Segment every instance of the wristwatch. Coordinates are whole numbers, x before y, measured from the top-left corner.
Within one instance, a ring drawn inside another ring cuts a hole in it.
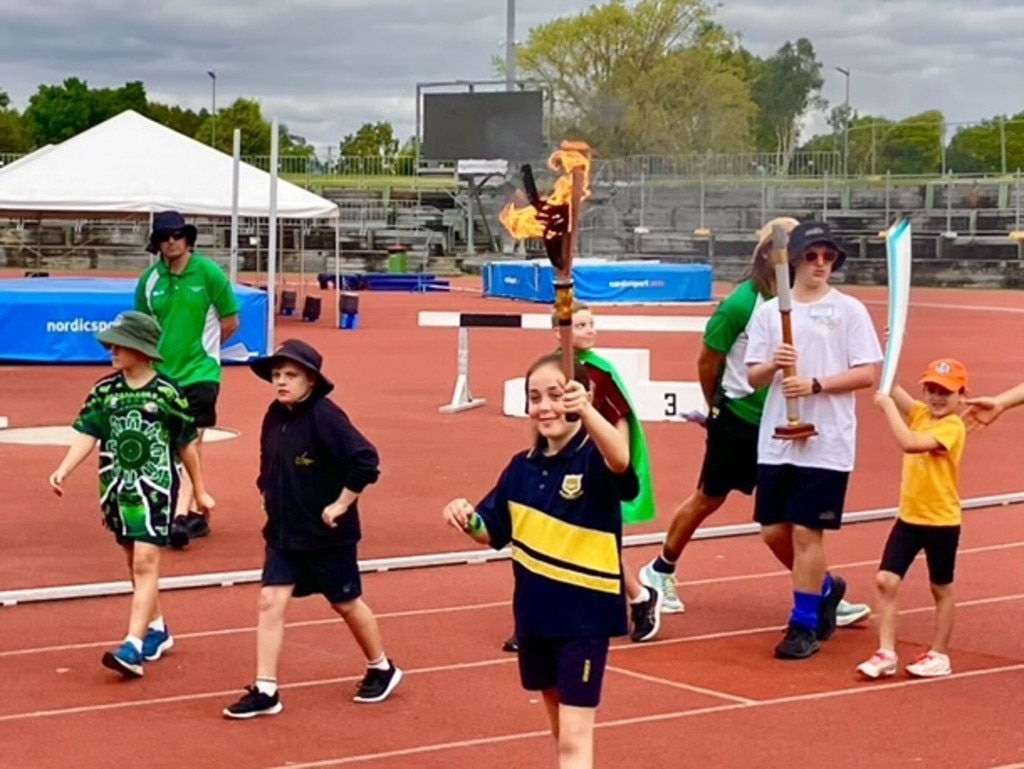
[[[812,394],[819,394],[822,390],[822,386],[820,382],[817,378],[812,378]]]

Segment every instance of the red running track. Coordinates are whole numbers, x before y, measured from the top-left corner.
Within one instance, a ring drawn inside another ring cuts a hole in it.
[[[26,769],[75,766],[96,769],[132,760],[156,769],[175,767],[443,767],[461,766],[554,767],[556,763],[541,704],[518,687],[514,658],[497,650],[510,627],[508,564],[490,564],[368,575],[366,596],[379,614],[389,652],[409,673],[392,699],[381,705],[357,705],[349,701],[362,664],[351,638],[322,602],[312,599],[293,603],[281,674],[285,712],[276,717],[241,723],[221,719],[219,712],[251,680],[254,657],[255,586],[166,593],[165,610],[178,644],[139,681],[122,682],[99,665],[100,653],[119,638],[127,613],[128,598],[23,605],[1,610],[0,677],[6,687],[0,706],[0,739],[6,764]],[[697,541],[687,553],[680,576],[689,613],[665,619],[660,640],[647,644],[615,643],[597,733],[597,767],[758,767],[828,766],[840,769],[905,766],[969,769],[1003,767],[1024,760],[1024,703],[1024,576],[1020,566],[1024,524],[1018,507],[971,512],[966,523],[957,579],[957,627],[951,652],[955,674],[943,680],[915,681],[903,676],[881,683],[858,682],[853,669],[875,649],[874,628],[842,629],[812,660],[780,662],[770,656],[789,606],[789,581],[756,538]],[[855,526],[828,540],[831,568],[848,578],[853,599],[867,599],[887,523]],[[923,562],[913,567],[901,598],[900,651],[904,663],[927,646],[931,628],[931,605]]]

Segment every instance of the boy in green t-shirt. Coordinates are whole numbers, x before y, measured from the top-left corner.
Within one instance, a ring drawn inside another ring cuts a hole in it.
[[[747,344],[747,329],[756,308],[775,295],[774,267],[770,258],[772,231],[776,224],[783,226],[788,233],[798,225],[797,219],[781,217],[769,221],[758,233],[759,238],[746,278],[718,306],[706,326],[698,366],[698,377],[710,411],[704,424],[706,431],[705,454],[696,491],[675,510],[661,554],[642,569],[639,576],[642,583],[657,588],[663,595],[662,613],[684,613],[685,605],[678,595],[675,577],[676,564],[698,527],[723,505],[732,490],[750,496],[756,487],[759,427],[768,388],[756,390],[750,387],[744,360]],[[867,604],[851,604],[841,599],[837,611],[837,625],[846,626],[864,619],[872,612]],[[790,569],[792,554],[776,553],[776,557]]]
[[[162,358],[156,369],[177,383],[188,401],[189,410],[199,434],[201,448],[203,430],[216,424],[216,408],[222,376],[220,358],[221,345],[239,329],[239,304],[228,278],[218,264],[194,250],[198,230],[175,210],[155,214],[148,250],[161,258],[141,274],[136,288],[134,309],[154,317],[163,329],[159,348]],[[191,538],[207,536],[210,532],[208,518],[190,507],[194,497],[186,479],[171,526],[171,546],[178,548],[187,547]]]
[[[174,645],[163,619],[158,596],[160,550],[168,544],[170,520],[181,485],[179,459],[191,479],[199,507],[208,515],[215,503],[205,489],[197,449],[197,434],[178,386],[155,370],[152,363],[162,360],[157,348],[161,327],[145,313],[125,312],[96,336],[110,350],[114,372],[95,383],[74,423],[75,436],[62,462],[48,479],[53,491],[61,497],[65,480],[99,445],[99,491],[104,523],[125,551],[134,590],[127,637],[120,647],[103,655],[103,665],[132,679],[143,675],[143,661],[154,661]]]

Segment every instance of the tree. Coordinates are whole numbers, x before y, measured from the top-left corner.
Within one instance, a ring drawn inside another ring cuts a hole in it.
[[[558,134],[587,140],[599,155],[609,157],[636,154],[672,154],[705,151],[731,152],[747,149],[747,129],[754,108],[740,70],[722,57],[734,45],[722,29],[712,22],[712,8],[703,0],[639,0],[629,6],[623,0],[614,0],[572,16],[560,18],[530,30],[527,41],[516,50],[520,77],[541,82],[551,90],[554,104],[553,129]],[[495,58],[495,69],[502,74],[505,63]]]
[[[340,141],[339,149],[340,155],[339,162],[343,173],[355,173],[363,175],[381,175],[395,173],[395,159],[399,151],[399,142],[395,136],[393,127],[390,122],[381,121],[376,123],[364,123],[356,132],[348,134]]]
[[[890,126],[886,132],[881,155],[881,163],[884,170],[896,175],[912,175],[939,174],[942,170],[945,124],[943,113],[935,109],[905,119]]]
[[[261,105],[257,101],[240,97],[228,107],[217,112],[216,119],[216,148],[230,155],[233,151],[233,131],[238,128],[241,133],[240,143],[241,155],[245,157],[269,157],[271,148],[271,122],[263,117]],[[281,157],[288,156],[311,157],[315,149],[308,145],[302,137],[293,136],[284,124],[279,124],[279,153]],[[195,136],[196,140],[209,145],[213,136],[214,117],[207,113]]]
[[[17,154],[29,152],[33,147],[33,142],[29,131],[22,117],[17,110],[11,108],[9,95],[4,91],[0,89],[0,153],[8,153]]]
[[[853,176],[882,174],[886,171],[883,155],[886,138],[894,121],[878,116],[860,116],[851,108],[849,122],[849,149],[848,174]],[[831,111],[828,121],[831,128],[831,133],[815,135],[800,148],[805,153],[830,153],[835,160],[827,165],[832,168],[841,168],[841,160],[844,149],[844,132],[846,128],[846,114],[844,106],[840,105]]]
[[[958,129],[949,144],[947,151],[947,167],[958,173],[996,173],[1011,172],[1024,167],[1024,111],[1010,117],[999,116],[975,125]]]
[[[91,89],[85,81],[78,78],[68,78],[60,85],[42,85],[31,98],[23,117],[36,144],[42,145],[64,141],[130,108],[144,115],[148,113],[148,102],[144,85],[140,82],[130,82],[117,89]]]
[[[175,105],[167,105],[155,102],[148,102],[148,116],[155,121],[167,127],[177,131],[191,138],[195,138],[202,124],[209,116],[209,112],[204,109],[198,112]]]
[[[824,82],[821,72],[822,65],[817,59],[812,42],[801,37],[794,43],[788,41],[767,59],[752,62],[752,96],[758,107],[755,135],[756,145],[759,151],[777,153],[775,166],[779,175],[786,174],[799,140],[801,119],[809,109],[825,109],[828,103],[819,95]]]

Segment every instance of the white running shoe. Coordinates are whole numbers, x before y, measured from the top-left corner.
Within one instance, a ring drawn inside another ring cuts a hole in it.
[[[644,586],[658,591],[662,595],[661,614],[685,613],[685,605],[678,595],[675,575],[662,573],[653,569],[653,560],[640,570],[638,577],[640,581]]]
[[[898,658],[894,651],[883,649],[878,649],[869,660],[862,663],[857,667],[857,671],[866,677],[873,680],[883,677],[891,677],[895,675],[898,669]]]
[[[916,661],[905,668],[910,675],[917,677],[926,678],[946,676],[952,673],[949,657],[945,654],[931,650],[918,657]]]

